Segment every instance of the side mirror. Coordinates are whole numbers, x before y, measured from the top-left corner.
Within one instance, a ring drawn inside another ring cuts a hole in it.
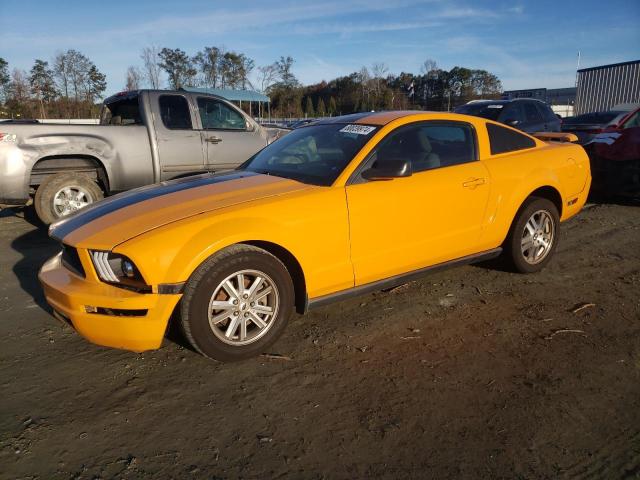
[[[368,180],[389,180],[395,178],[408,177],[412,175],[412,169],[411,162],[405,159],[393,158],[387,159],[380,159],[375,162],[374,166],[362,172],[362,177]]]

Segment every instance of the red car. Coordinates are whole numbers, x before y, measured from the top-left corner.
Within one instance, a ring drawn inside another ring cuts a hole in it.
[[[589,143],[583,146],[590,156],[593,181],[592,186],[592,192],[602,195],[611,196],[629,196],[636,197],[640,196],[640,108],[637,108],[624,117],[617,125],[610,126],[594,137]]]

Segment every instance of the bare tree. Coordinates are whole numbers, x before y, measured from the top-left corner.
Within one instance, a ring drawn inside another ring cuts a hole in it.
[[[53,62],[53,66],[54,76],[58,82],[61,90],[65,98],[69,98],[69,70],[68,61],[66,53],[59,52],[56,55]]]
[[[260,87],[263,93],[277,81],[278,77],[278,67],[274,64],[258,67]]]
[[[380,95],[381,88],[380,87],[380,81],[383,80],[388,73],[389,69],[386,64],[381,62],[382,63],[375,63],[372,65],[372,69],[374,84],[375,93],[376,97]]]
[[[66,57],[67,69],[69,82],[72,87],[75,101],[78,102],[82,96],[86,94],[87,77],[92,64],[88,58],[78,51],[71,49],[64,54]]]
[[[134,66],[129,66],[126,73],[126,81],[125,90],[130,91],[136,90],[140,89],[142,81],[143,74],[139,68]]]
[[[159,56],[160,50],[155,45],[150,47],[145,47],[142,51],[141,58],[144,64],[144,77],[149,85],[153,89],[157,89],[161,88],[161,67],[159,61]]]
[[[17,102],[24,102],[29,99],[30,93],[30,85],[28,77],[26,71],[15,68],[12,72],[11,76],[10,89],[10,94],[11,98]]]
[[[431,74],[438,69],[436,61],[432,59],[426,59],[423,63],[420,68],[422,74],[427,75]]]

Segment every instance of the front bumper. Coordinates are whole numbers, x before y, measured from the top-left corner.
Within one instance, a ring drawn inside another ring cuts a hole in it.
[[[43,287],[46,300],[55,312],[69,320],[78,333],[91,342],[99,345],[129,350],[137,352],[160,348],[170,317],[181,296],[180,294],[139,293],[123,289],[76,275],[62,265],[61,253],[46,261],[39,273],[39,279]],[[87,307],[99,308],[101,313],[88,313]],[[135,312],[135,317],[128,313]]]

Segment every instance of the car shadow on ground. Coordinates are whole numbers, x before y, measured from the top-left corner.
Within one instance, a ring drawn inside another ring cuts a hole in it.
[[[31,296],[36,304],[45,310],[51,312],[51,308],[47,303],[41,286],[37,278],[39,270],[46,260],[60,251],[59,243],[48,237],[48,226],[44,225],[37,217],[33,208],[11,208],[0,211],[0,217],[12,217],[23,219],[35,228],[15,238],[11,243],[11,248],[20,254],[21,258],[14,264],[12,270],[22,289]],[[179,311],[180,303],[171,317],[165,336],[167,340],[192,351],[196,352],[183,335],[179,321]]]
[[[60,249],[59,244],[48,237],[46,226],[39,221],[31,208],[2,209],[1,216],[6,217],[12,216],[18,218],[22,218],[35,227],[11,241],[11,248],[20,254],[21,258],[13,265],[12,270],[22,289],[32,297],[36,304],[48,311],[51,310],[45,300],[42,289],[37,277],[39,270],[46,260],[57,253]]]

